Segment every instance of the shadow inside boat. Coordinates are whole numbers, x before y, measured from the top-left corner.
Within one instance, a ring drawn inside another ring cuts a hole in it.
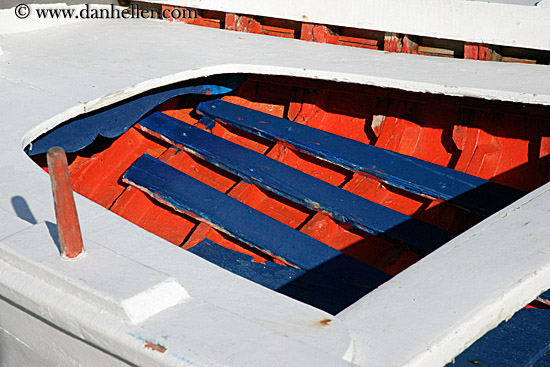
[[[341,261],[335,258],[289,281],[275,289],[278,292],[333,314],[337,314],[348,307],[383,283],[373,279],[373,283],[369,285],[365,284],[361,285],[349,283],[337,278],[338,270],[333,266]],[[512,204],[528,193],[524,191],[513,189],[507,186],[495,186],[494,182],[490,181],[482,185],[442,204],[447,209],[454,210],[455,220],[457,211],[465,211],[454,203],[467,201],[487,204],[485,214],[476,213],[472,223],[461,230],[450,234],[449,241],[476,223]],[[398,232],[415,232],[414,223],[410,220],[395,226],[379,237],[387,241],[393,248],[396,255],[389,259],[383,260],[374,265],[380,269],[385,269],[397,256],[405,251],[411,251],[422,257],[427,255],[432,251],[420,251],[403,242],[397,241],[390,234]],[[365,247],[370,245],[374,236],[363,233],[361,239],[342,250],[342,256],[352,256],[363,251]],[[497,182],[525,171],[527,165],[532,165],[532,163],[527,163],[492,178]],[[423,216],[441,215],[441,208],[426,209],[427,204],[419,209]],[[537,163],[542,169],[550,165],[550,156],[537,159]],[[447,242],[434,243],[433,250],[437,249]],[[351,232],[362,231],[343,225]],[[431,203],[432,199],[426,198],[426,203]]]
[[[391,278],[389,275],[381,272],[374,274],[363,281],[352,281],[340,276],[343,264],[348,263],[349,256],[341,254],[329,260],[310,271],[305,272],[300,276],[287,282],[275,290],[280,293],[325,311],[333,315],[336,315]],[[372,273],[374,268],[368,271]]]

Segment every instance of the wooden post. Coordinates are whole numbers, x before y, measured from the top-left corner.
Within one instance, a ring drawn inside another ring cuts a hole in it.
[[[71,259],[78,257],[83,251],[83,242],[71,185],[66,155],[63,149],[59,147],[53,147],[48,150],[47,159],[52,188],[57,224],[57,228],[61,251],[61,256]]]

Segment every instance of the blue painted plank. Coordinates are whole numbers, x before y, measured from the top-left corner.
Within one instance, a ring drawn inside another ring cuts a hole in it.
[[[516,367],[529,367],[534,366],[539,367],[548,366],[550,347],[550,310],[538,309],[521,309],[509,321],[503,322],[474,343],[467,349],[455,358],[455,363],[449,363],[447,367],[497,366]]]
[[[365,144],[267,114],[220,100],[213,100],[199,104],[196,111],[205,116],[273,141],[283,141],[292,145],[298,150],[354,171],[360,171],[376,177],[387,184],[421,195],[446,200],[465,209],[483,215],[490,215],[523,196],[524,192],[461,172],[408,156]]]
[[[308,272],[267,261],[263,264],[254,262],[252,257],[223,247],[207,239],[192,247],[189,251],[233,273],[255,282],[268,288],[323,310],[332,314],[336,314],[349,306],[373,289],[357,286],[313,272]]]
[[[322,211],[341,221],[360,229],[376,235],[382,234],[404,242],[422,252],[430,252],[452,239],[453,235],[436,227],[368,200],[344,190],[248,149],[228,141],[159,112],[155,112],[140,121],[141,128],[167,141],[176,146],[201,157],[211,163],[246,180],[314,210]]]
[[[307,272],[303,270],[266,261],[265,264],[254,262],[252,256],[246,255],[223,247],[208,239],[204,239],[198,244],[187,250],[221,267],[245,278],[253,281],[270,289],[276,290],[290,283],[300,277]]]
[[[144,153],[126,172],[123,177],[124,182],[137,187],[159,201],[168,205],[179,211],[200,219],[227,234],[253,247],[257,248],[301,269],[308,271],[319,271],[325,274],[332,274],[344,280],[372,288],[376,287],[390,278],[388,275],[340,252],[264,214],[259,212],[174,168]]]
[[[31,156],[44,153],[53,146],[60,146],[67,152],[73,152],[83,149],[94,141],[98,135],[109,138],[117,137],[129,129],[133,124],[159,104],[176,96],[187,94],[210,94],[215,95],[228,93],[243,83],[246,77],[242,75],[227,77],[208,78],[200,81],[200,85],[187,84],[176,88],[161,88],[129,99],[103,109],[79,116],[40,137],[27,147],[27,153]]]

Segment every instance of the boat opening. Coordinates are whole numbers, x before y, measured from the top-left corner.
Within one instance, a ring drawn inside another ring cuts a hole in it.
[[[249,75],[220,75],[153,90],[97,111],[75,117],[37,138],[26,151],[41,168],[47,170],[45,152],[54,145],[67,150],[73,190],[89,199],[170,242],[236,274],[301,301],[336,314],[378,286],[471,227],[549,180],[550,128],[549,107],[420,93],[352,84],[292,77]]]

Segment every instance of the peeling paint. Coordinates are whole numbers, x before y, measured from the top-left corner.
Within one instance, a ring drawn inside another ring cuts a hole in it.
[[[146,341],[146,342],[144,345],[145,348],[162,353],[165,353],[167,349],[167,348],[159,344],[148,341]]]

